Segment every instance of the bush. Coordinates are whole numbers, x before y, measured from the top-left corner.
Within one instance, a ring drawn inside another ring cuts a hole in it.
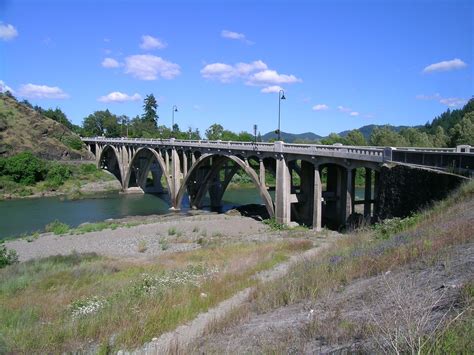
[[[2,170],[4,175],[8,175],[12,177],[13,181],[26,185],[31,185],[39,181],[43,180],[46,173],[45,163],[40,159],[36,157],[30,152],[24,152],[8,158],[1,164],[3,165]]]
[[[46,225],[45,230],[47,232],[52,232],[56,235],[66,234],[69,230],[70,228],[68,225],[57,220],[56,220]]]
[[[7,250],[7,249],[4,245],[0,245],[0,268],[6,267],[7,266],[18,262],[18,256],[15,250]]]
[[[93,164],[84,164],[80,165],[80,173],[83,174],[90,174],[95,173],[98,171],[99,171],[95,165]]]
[[[79,137],[70,135],[64,139],[64,144],[70,148],[71,148],[75,150],[81,150],[83,147],[83,143]]]
[[[65,165],[61,164],[52,164],[48,170],[46,178],[48,182],[51,187],[58,187],[62,185],[70,176],[71,178],[71,171],[69,167]]]

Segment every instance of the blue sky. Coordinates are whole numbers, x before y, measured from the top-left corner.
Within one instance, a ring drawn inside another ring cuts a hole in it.
[[[323,135],[369,124],[421,125],[448,108],[460,108],[473,94],[473,39],[474,4],[471,0],[461,1],[224,1],[20,1],[0,0],[0,85],[12,89],[16,96],[46,108],[59,106],[76,125],[93,111],[109,108],[113,113],[133,116],[142,113],[142,99],[152,92],[159,100],[159,123],[170,125],[172,106],[177,105],[176,121],[182,129],[189,126],[202,130],[216,122],[233,131],[251,130],[254,123],[262,133],[277,128],[279,88],[284,88],[287,99],[281,105],[282,130],[297,133],[310,131]]]

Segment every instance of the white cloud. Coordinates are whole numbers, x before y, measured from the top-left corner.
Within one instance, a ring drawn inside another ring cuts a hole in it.
[[[329,106],[325,104],[318,104],[314,106],[311,108],[315,111],[321,111],[328,110],[329,108]]]
[[[9,91],[10,93],[14,94],[15,92],[12,88],[5,84],[6,83],[2,80],[0,80],[0,92],[4,93],[5,92]]]
[[[164,42],[158,38],[148,35],[143,35],[142,37],[142,41],[140,45],[140,48],[147,50],[158,49],[162,49],[166,47],[167,43]]]
[[[283,90],[282,87],[281,87],[277,85],[273,85],[275,86],[270,86],[266,87],[261,90],[262,93],[277,93],[281,91],[279,90]]]
[[[231,65],[223,63],[214,63],[206,65],[201,71],[201,74],[204,78],[209,79],[217,80],[224,83],[228,83],[237,78],[246,78],[250,74],[255,71],[267,69],[267,65],[261,60],[259,60],[249,63],[245,63],[241,62],[234,65]]]
[[[14,26],[10,24],[6,24],[0,23],[0,39],[6,41],[12,40],[14,38],[18,36],[18,32]]]
[[[98,101],[106,103],[116,102],[120,103],[130,101],[138,101],[142,99],[140,95],[137,93],[130,95],[116,91],[117,92],[112,92],[107,95],[99,97]]]
[[[460,59],[456,58],[451,60],[445,61],[443,61],[426,66],[423,70],[424,73],[428,73],[438,71],[448,71],[452,70],[461,69],[467,66],[467,64]]]
[[[181,74],[180,67],[178,64],[170,62],[156,56],[146,54],[148,55],[133,55],[125,58],[125,73],[128,73],[141,80],[155,80],[159,77],[166,79],[172,79]]]
[[[268,85],[275,84],[273,85],[282,84],[290,84],[300,82],[302,82],[302,80],[293,75],[281,74],[274,70],[268,70],[268,69],[256,73],[250,76],[247,82],[248,85]]]
[[[277,86],[281,89],[280,85],[301,82],[302,80],[293,75],[279,74],[277,71],[268,69],[267,64],[260,60],[259,60],[248,63],[242,63],[242,62],[232,65],[224,63],[217,63],[207,64],[201,71],[202,77],[206,79],[217,80],[223,83],[228,83],[238,79],[242,79],[246,85],[259,86],[264,86],[265,88],[261,90],[264,93],[275,92]]]
[[[348,113],[353,111],[351,110],[353,109],[342,106],[338,106],[338,110],[341,112]]]
[[[23,97],[29,98],[46,99],[64,99],[69,98],[68,94],[58,87],[52,87],[44,85],[39,85],[28,83],[29,84],[22,85],[19,90],[19,95]]]
[[[464,105],[468,100],[463,98],[459,98],[455,97],[449,98],[442,97],[439,93],[436,93],[432,95],[426,95],[422,94],[416,96],[416,99],[421,100],[434,100],[449,107],[455,107]]]
[[[242,42],[250,45],[255,43],[246,38],[246,36],[242,33],[235,32],[227,30],[222,30],[221,33],[221,37],[228,39],[241,41]]]
[[[355,111],[351,111],[353,112],[350,112],[350,116],[359,116],[359,112]]]
[[[120,66],[120,64],[117,60],[108,57],[104,59],[101,64],[103,68],[116,68]]]
[[[454,107],[461,106],[467,103],[467,99],[459,98],[442,98],[438,101],[441,103],[448,106],[449,107]]]

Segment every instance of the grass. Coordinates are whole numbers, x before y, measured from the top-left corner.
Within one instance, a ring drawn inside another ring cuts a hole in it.
[[[277,242],[258,245],[236,244],[203,248],[187,252],[165,254],[153,262],[149,261],[110,259],[88,254],[50,257],[9,266],[0,271],[0,335],[0,350],[15,353],[40,353],[86,351],[91,350],[90,344],[99,344],[102,349],[115,350],[122,348],[132,349],[171,329],[192,319],[202,312],[239,291],[258,282],[252,276],[281,262],[296,250],[309,247],[295,241],[285,243]],[[208,297],[201,297],[202,292]]]
[[[56,235],[63,235],[69,232],[70,228],[68,225],[57,220],[56,220],[46,225],[45,230],[47,232],[51,232],[55,234]]]
[[[451,246],[472,242],[474,235],[474,226],[469,219],[456,219],[457,215],[456,208],[461,202],[474,197],[474,181],[461,186],[459,190],[446,199],[437,203],[430,209],[405,219],[394,219],[350,235],[337,241],[330,248],[317,258],[305,260],[297,264],[282,278],[269,283],[258,285],[253,297],[253,302],[258,312],[265,312],[302,301],[315,302],[335,290],[340,290],[353,281],[374,276],[392,270],[396,270],[414,262],[421,262],[431,265],[444,257]],[[435,353],[455,353],[468,344],[472,345],[473,332],[472,303],[465,316],[446,330],[434,346]],[[337,336],[344,338],[344,334],[352,336],[362,328],[349,326],[345,332],[337,319],[335,329],[343,332]],[[472,284],[468,293],[472,296]],[[330,326],[326,324],[322,328]]]

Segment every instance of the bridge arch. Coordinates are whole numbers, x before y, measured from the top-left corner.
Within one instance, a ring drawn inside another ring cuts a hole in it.
[[[98,161],[98,167],[108,171],[114,175],[120,182],[122,186],[124,186],[123,171],[123,167],[120,161],[120,156],[118,151],[115,146],[111,145],[104,145],[100,151],[100,155]]]
[[[208,164],[212,158],[212,163],[207,172],[202,178],[202,189],[196,192],[198,201],[205,192],[206,187],[214,176],[219,173],[221,167],[228,161],[232,161],[248,175],[257,189],[270,217],[274,217],[274,208],[272,199],[266,188],[261,183],[259,177],[253,168],[252,168],[240,158],[234,155],[206,154],[202,154],[191,167],[182,182],[176,198],[176,207],[180,209],[184,195],[188,189],[192,177],[196,177],[196,174],[199,168]],[[225,180],[222,185],[221,198],[228,186],[230,180],[237,170],[236,168]]]
[[[149,171],[154,160],[158,163],[162,173],[165,177],[167,191],[171,200],[171,180],[165,163],[162,157],[156,150],[146,147],[142,147],[137,150],[134,154],[130,162],[125,175],[124,184],[124,189],[130,188],[130,181],[132,177],[132,174],[140,174],[140,176],[136,176],[137,180],[137,186],[141,188],[139,180],[146,181]],[[141,168],[142,171],[139,171],[140,167],[134,170],[134,166],[140,158],[145,158],[146,160]]]

